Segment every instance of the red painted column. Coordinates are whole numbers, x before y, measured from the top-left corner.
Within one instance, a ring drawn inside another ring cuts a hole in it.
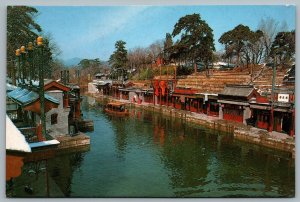
[[[79,119],[80,117],[80,101],[78,100],[77,99],[76,104],[75,108],[76,106],[75,113],[75,118]]]
[[[162,92],[160,90],[159,94],[160,98],[160,103],[159,103],[161,107],[161,102]]]
[[[153,105],[155,105],[155,88],[153,88]]]
[[[63,98],[63,107],[66,108],[69,106],[69,101],[68,94],[69,93],[65,92]]]
[[[208,100],[207,109],[207,114],[209,117],[210,111],[210,102]]]
[[[169,98],[167,88],[165,94],[166,98],[166,102],[167,100],[166,106],[169,106]]]
[[[293,136],[291,137],[295,136],[295,109],[293,109],[292,114],[292,125],[291,123],[292,127],[290,131],[290,136]]]
[[[272,106],[270,117],[270,119],[268,131],[271,132],[273,131],[274,117],[274,110]]]
[[[175,109],[175,104],[174,99],[175,99],[173,95],[171,98],[172,102],[173,109],[174,107]]]
[[[40,141],[44,141],[44,139],[42,133],[42,124],[38,124],[37,129],[36,127],[36,132],[39,143]]]

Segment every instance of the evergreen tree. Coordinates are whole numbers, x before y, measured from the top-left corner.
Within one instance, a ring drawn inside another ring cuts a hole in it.
[[[13,81],[15,81],[15,71],[16,73],[15,64],[15,50],[20,48],[22,45],[27,46],[28,42],[33,42],[38,37],[38,33],[42,32],[41,26],[36,23],[34,19],[38,12],[36,8],[25,6],[8,6],[7,9],[7,72],[9,77],[12,77]]]
[[[219,42],[225,45],[226,53],[229,55],[235,55],[237,58],[237,65],[239,65],[240,64],[241,56],[243,49],[250,40],[253,35],[249,27],[239,24],[241,25],[236,26],[234,29],[227,32],[223,33],[219,40]]]
[[[112,75],[114,78],[119,76],[122,75],[124,79],[125,73],[125,69],[127,69],[127,61],[128,63],[127,51],[125,47],[126,42],[120,40],[115,43],[115,49],[116,49],[109,59],[109,63],[112,67]]]
[[[174,29],[172,33],[173,37],[180,35],[181,37],[178,43],[177,42],[175,48],[178,50],[179,56],[182,55],[186,58],[190,60],[194,63],[195,71],[196,73],[197,69],[197,62],[201,62],[204,63],[208,74],[208,64],[212,61],[213,53],[214,49],[215,51],[213,36],[213,31],[205,21],[201,19],[200,14],[193,14],[191,15],[187,15],[179,19],[179,21],[175,24]]]
[[[127,56],[127,51],[125,47],[126,42],[120,40],[115,43],[115,49],[116,49],[112,55],[110,57],[109,62],[112,66],[114,69],[125,68],[126,68],[128,59]]]
[[[164,59],[166,63],[169,63],[170,61],[170,57],[172,53],[172,49],[173,43],[172,36],[169,32],[168,34],[167,32],[166,37],[164,44],[164,51],[163,49]]]
[[[294,59],[295,51],[295,30],[294,30],[290,32],[279,32],[276,36],[274,41],[273,41],[270,54],[273,59],[276,54],[279,63],[282,65],[284,65]]]

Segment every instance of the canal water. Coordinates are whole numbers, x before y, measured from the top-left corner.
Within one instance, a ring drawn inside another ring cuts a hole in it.
[[[48,161],[48,184],[50,191],[50,197],[293,197],[295,193],[295,164],[288,153],[277,151],[235,140],[232,135],[216,131],[197,125],[190,124],[181,119],[162,116],[160,113],[130,108],[130,117],[122,118],[110,116],[104,113],[100,104],[96,103],[92,106],[88,104],[94,101],[90,98],[85,97],[82,107],[83,117],[94,121],[94,131],[86,133],[91,137],[91,144],[88,151],[60,155]],[[45,196],[45,172],[40,172],[39,177],[35,177],[29,174],[31,168],[39,162],[24,165],[22,175],[16,179],[9,189],[8,195],[12,197],[24,197]],[[32,193],[24,191],[24,186],[32,186]]]

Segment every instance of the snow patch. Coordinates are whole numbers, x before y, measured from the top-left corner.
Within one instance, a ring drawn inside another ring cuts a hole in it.
[[[48,140],[50,141],[46,141],[31,143],[29,144],[31,148],[41,147],[53,145],[56,145],[60,143],[58,140]]]
[[[31,149],[27,141],[26,141],[24,136],[19,130],[13,123],[7,115],[6,116],[6,150],[10,150],[26,152],[31,152]]]

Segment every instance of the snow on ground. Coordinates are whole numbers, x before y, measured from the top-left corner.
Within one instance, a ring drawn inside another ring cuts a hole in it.
[[[6,116],[6,150],[10,150],[26,152],[31,152],[31,149],[24,136],[13,123],[7,115]]]

